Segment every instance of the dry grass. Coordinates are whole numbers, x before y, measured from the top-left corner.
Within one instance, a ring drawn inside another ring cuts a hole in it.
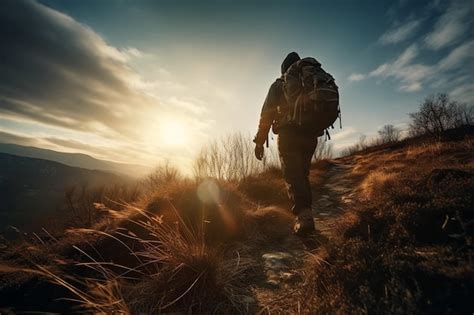
[[[274,205],[287,206],[289,202],[286,189],[286,185],[283,179],[279,168],[270,168],[257,176],[253,176],[245,179],[238,184],[238,190],[242,192],[249,199],[259,205],[263,206]]]
[[[36,283],[46,279],[55,285],[46,285],[50,291],[54,289],[59,296],[67,299],[63,304],[45,305],[41,299],[28,306],[26,310],[43,310],[69,312],[79,306],[82,311],[107,314],[112,313],[159,313],[163,312],[222,313],[246,313],[255,307],[251,298],[253,294],[245,282],[247,269],[253,265],[244,242],[255,243],[278,239],[274,228],[286,236],[289,231],[291,215],[278,207],[262,208],[241,193],[237,184],[209,179],[199,182],[181,179],[159,186],[133,204],[117,203],[118,212],[102,204],[94,205],[103,213],[104,219],[92,228],[72,228],[58,240],[41,238],[33,244],[22,243],[2,258],[11,267],[3,269],[3,279],[10,278],[13,282],[20,275],[25,278],[18,281],[25,291],[35,292]],[[13,296],[16,291],[13,286],[5,285],[2,290]],[[264,176],[276,176],[275,172]],[[20,267],[11,268],[14,263]]]
[[[1,254],[4,263],[0,267],[0,301],[22,306],[24,311],[53,311],[63,313],[74,311],[97,313],[253,313],[259,311],[247,282],[254,273],[253,251],[267,243],[278,244],[290,231],[292,216],[278,205],[286,205],[285,186],[278,169],[270,169],[258,176],[249,175],[242,182],[207,179],[196,181],[177,178],[163,181],[160,176],[153,178],[153,188],[144,191],[134,203],[117,202],[97,203],[94,209],[100,212],[102,219],[90,228],[72,229],[57,239],[47,233],[5,249]],[[351,176],[360,182],[352,191],[359,193],[358,203],[345,215],[338,219],[334,239],[308,258],[305,270],[306,277],[301,292],[283,292],[281,301],[268,302],[269,310],[285,309],[300,313],[415,313],[438,312],[450,313],[471,312],[474,307],[470,297],[474,291],[474,270],[472,258],[474,213],[473,137],[455,141],[406,143],[376,148],[342,159],[338,163],[355,163]],[[320,161],[312,166],[310,180],[313,185],[321,185],[333,161]],[[25,306],[22,295],[17,293],[30,294],[29,304]],[[60,302],[48,303],[59,297],[68,298]],[[287,307],[279,308],[279,303],[288,303]]]
[[[464,140],[421,144],[390,151],[377,151],[352,157],[356,164],[354,176],[360,178],[360,186],[355,189],[359,194],[359,201],[354,208],[339,220],[334,240],[319,251],[319,259],[310,261],[307,265],[308,282],[304,289],[306,300],[303,310],[310,313],[316,310],[320,313],[354,313],[358,314],[375,313],[470,313],[474,307],[471,297],[474,291],[473,243],[474,239],[474,172],[472,168],[473,152],[472,137]],[[321,258],[328,263],[321,263]]]
[[[176,211],[177,222],[169,224],[163,221],[163,216],[150,213],[135,207],[137,214],[132,218],[123,218],[123,214],[110,210],[111,216],[118,216],[129,222],[131,229],[117,228],[113,233],[92,229],[75,229],[69,232],[75,235],[74,239],[79,240],[88,235],[94,235],[96,239],[107,239],[92,246],[93,250],[87,251],[76,245],[73,246],[82,258],[73,265],[81,272],[69,273],[65,270],[54,268],[49,264],[40,263],[35,257],[31,268],[21,267],[14,268],[6,266],[0,270],[4,273],[20,272],[43,276],[53,283],[67,289],[72,295],[72,300],[79,304],[81,309],[101,314],[120,313],[131,314],[185,311],[198,313],[219,312],[244,313],[249,307],[241,297],[248,291],[241,282],[241,275],[249,266],[250,261],[237,251],[227,251],[222,244],[215,246],[207,244],[205,226],[192,226]],[[126,264],[110,261],[103,257],[107,252],[106,246],[113,244],[114,258],[126,255]],[[142,236],[138,236],[132,230],[139,230]]]
[[[365,178],[360,185],[361,189],[361,197],[367,200],[372,199],[381,189],[385,189],[389,186],[394,184],[397,182],[397,178],[399,174],[395,173],[390,173],[384,170],[377,170],[369,173]]]

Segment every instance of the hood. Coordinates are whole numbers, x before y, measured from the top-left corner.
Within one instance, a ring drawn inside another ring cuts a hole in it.
[[[295,52],[290,52],[284,60],[281,66],[281,73],[284,74],[292,64],[300,60],[301,59],[299,55]]]

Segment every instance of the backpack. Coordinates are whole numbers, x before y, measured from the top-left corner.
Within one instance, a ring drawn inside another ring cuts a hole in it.
[[[300,60],[290,66],[287,71],[283,74],[283,89],[288,108],[277,108],[279,118],[278,125],[281,126],[289,124],[301,126],[303,129],[314,132],[320,137],[325,133],[330,138],[327,128],[332,127],[337,118],[341,118],[340,112],[338,87],[333,77],[322,69],[320,63],[314,58],[309,57]]]

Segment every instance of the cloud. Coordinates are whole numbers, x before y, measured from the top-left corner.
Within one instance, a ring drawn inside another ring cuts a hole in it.
[[[349,138],[353,138],[355,136],[359,136],[360,134],[360,132],[356,129],[353,127],[346,127],[348,128],[344,128],[344,130],[338,132],[333,135],[331,135],[331,138],[334,140],[339,140],[337,141],[345,140]]]
[[[335,141],[333,143],[333,148],[335,151],[336,155],[338,155],[346,148],[350,146],[359,141],[359,140],[362,135],[362,133],[357,129],[353,127],[349,126],[350,127],[346,127],[341,131],[331,133],[331,141]]]
[[[393,78],[400,80],[402,84],[400,87],[400,91],[413,92],[418,91],[422,89],[422,81],[427,77],[431,76],[436,70],[433,66],[415,63],[411,63],[419,55],[419,48],[415,43],[406,48],[394,61],[382,64],[368,74],[372,77]]]
[[[418,29],[422,22],[418,20],[413,20],[403,24],[392,28],[387,31],[379,38],[379,42],[385,45],[390,44],[394,44],[402,42],[413,36]]]
[[[63,152],[91,154],[93,151],[93,156],[99,159],[103,159],[120,162],[135,160],[138,155],[143,160],[149,161],[150,152],[134,148],[124,144],[122,146],[110,146],[86,143],[79,141],[62,137],[39,135],[30,135],[11,130],[5,129],[0,131],[0,143],[7,143],[44,148]]]
[[[407,84],[401,85],[400,88],[401,91],[412,92],[420,91],[422,88],[422,86],[420,82],[418,82],[414,81],[416,82],[411,82]]]
[[[135,58],[139,58],[143,57],[143,53],[139,50],[136,48],[132,47],[128,47],[124,49],[123,50],[123,55],[124,53],[127,59],[127,60]]]
[[[374,70],[368,75],[372,76],[385,76],[383,77],[392,76],[397,76],[400,70],[402,69],[415,58],[418,54],[419,50],[417,44],[413,44],[405,49],[403,53],[396,59],[391,63],[385,63],[381,65]]]
[[[451,91],[449,95],[453,97],[455,99],[459,101],[468,103],[469,104],[474,105],[474,83],[466,83],[456,88],[452,91]]]
[[[452,1],[450,5],[445,12],[436,23],[432,32],[427,35],[424,40],[427,47],[434,50],[438,50],[456,43],[463,35],[469,32],[470,27],[472,27],[472,17],[474,13],[474,3],[471,1]]]
[[[109,45],[98,35],[89,28],[77,22],[70,17],[36,2],[21,0],[6,0],[2,4],[5,9],[0,11],[0,39],[2,43],[0,71],[0,116],[28,120],[43,124],[85,132],[93,132],[109,138],[119,137],[132,139],[138,137],[136,124],[145,118],[150,109],[157,106],[136,89],[141,79],[126,63],[131,55],[140,56],[139,50],[128,48],[123,51]]]
[[[348,80],[352,82],[356,82],[364,80],[367,76],[364,74],[358,73],[355,73],[351,74],[348,78]]]
[[[3,131],[0,130],[0,143],[17,144],[27,146],[31,146],[38,145],[39,143],[37,139],[17,134],[15,134]]]
[[[465,60],[474,56],[474,40],[466,42],[457,47],[453,50],[444,58],[439,62],[439,68],[442,70],[448,70],[453,69],[463,64]]]
[[[185,87],[174,79],[171,73],[153,62],[155,57],[134,47],[115,47],[109,44],[89,27],[76,21],[71,17],[32,0],[4,0],[0,12],[0,39],[2,46],[0,53],[0,120],[7,122],[9,127],[2,126],[0,141],[43,147],[61,151],[86,153],[99,158],[128,163],[154,164],[165,156],[181,161],[185,159],[189,161],[200,142],[206,135],[213,120],[203,116],[206,112],[206,104],[201,99],[182,96]],[[186,125],[194,141],[184,148],[171,148],[162,142],[164,132],[160,126],[165,119],[175,119]],[[151,67],[156,76],[148,79],[134,71],[131,64],[140,65],[146,64],[148,71]]]
[[[439,88],[451,84],[459,85],[466,81],[469,81],[472,75],[462,75],[456,74],[457,70],[469,72],[472,67],[470,61],[474,60],[474,40],[468,40],[450,51],[446,56],[440,59],[436,63],[428,64],[417,63],[416,59],[422,51],[417,44],[413,44],[408,47],[396,58],[392,61],[380,65],[369,73],[366,77],[376,77],[385,79],[390,78],[397,79],[400,83],[399,90],[405,92],[415,92],[423,90],[423,85],[428,84],[432,87]]]
[[[407,47],[398,56],[391,60],[381,64],[367,74],[362,73],[349,75],[349,81],[355,81],[369,78],[392,79],[398,84],[398,90],[404,92],[419,92],[426,86],[439,90],[448,87],[454,88],[472,80],[474,53],[474,41],[470,31],[473,21],[470,17],[474,14],[474,3],[470,1],[461,1],[453,0],[446,4],[432,3],[425,7],[425,11],[434,12],[444,11],[434,22],[432,29],[427,33],[420,35],[419,39]],[[393,44],[402,42],[420,30],[421,22],[429,19],[426,12],[423,19],[413,19],[409,22],[390,29],[379,38],[379,42],[383,44]],[[430,62],[422,62],[418,60],[430,60]]]

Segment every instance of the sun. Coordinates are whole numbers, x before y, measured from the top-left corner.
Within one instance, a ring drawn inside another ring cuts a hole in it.
[[[176,120],[172,120],[170,121],[164,122],[161,126],[162,139],[165,144],[171,146],[182,146],[187,143],[188,137],[187,126],[183,122]]]

